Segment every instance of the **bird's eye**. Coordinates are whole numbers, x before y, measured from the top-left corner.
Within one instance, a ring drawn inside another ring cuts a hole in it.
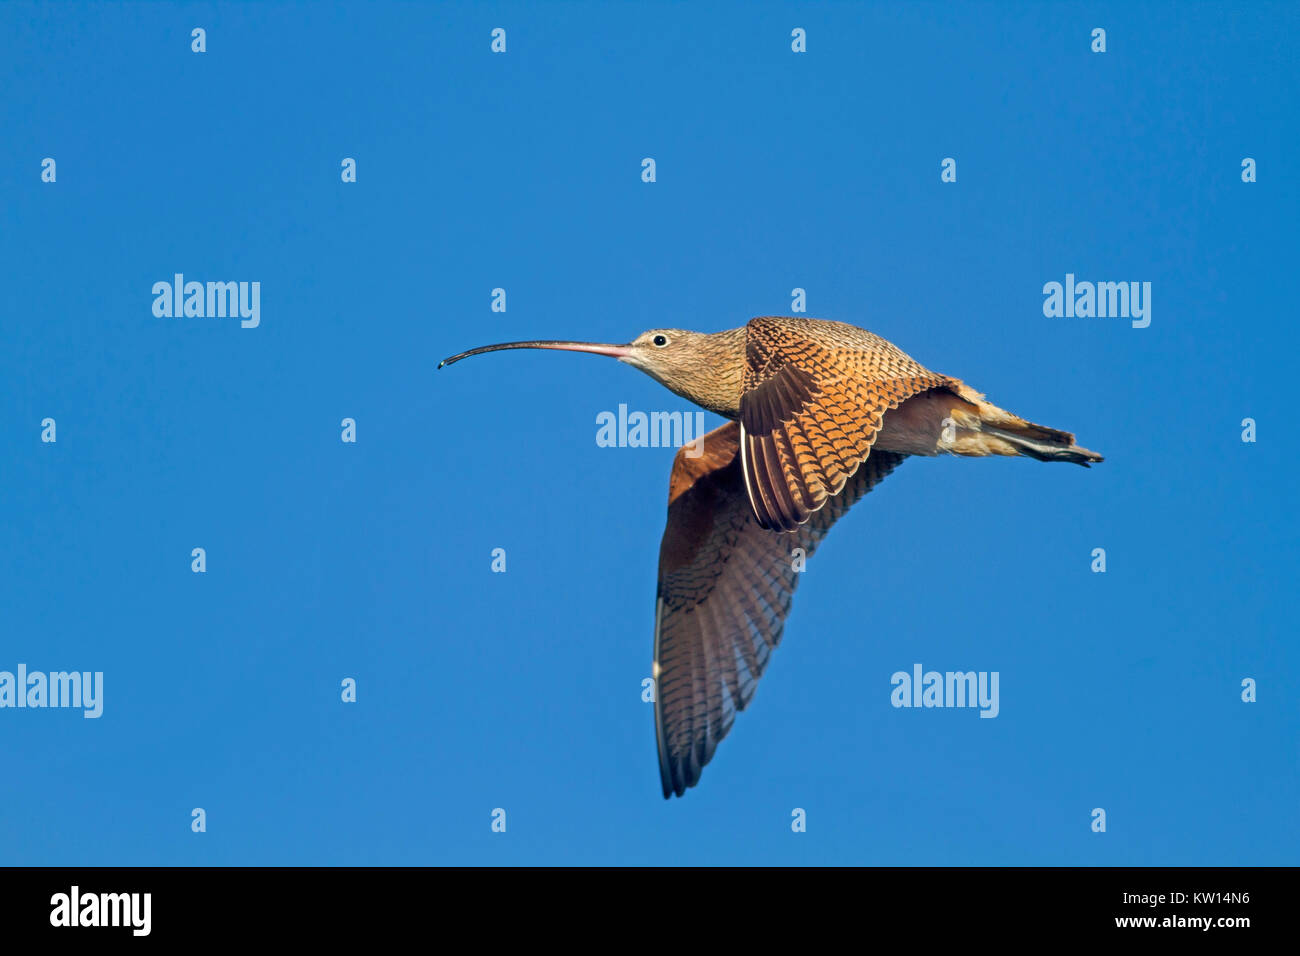
[[[655,346],[660,347],[665,347],[668,343],[668,339],[665,335],[659,334],[654,336],[652,341]]]

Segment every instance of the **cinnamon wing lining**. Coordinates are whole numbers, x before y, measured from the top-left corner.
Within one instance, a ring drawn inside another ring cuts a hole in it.
[[[733,421],[704,436],[704,457],[692,460],[679,451],[670,482],[668,519],[661,545],[653,672],[656,682],[655,720],[662,788],[665,799],[695,785],[740,712],[750,701],[780,639],[799,576],[793,566],[793,549],[799,547],[810,557],[833,522],[905,457],[887,453],[873,454],[840,494],[792,533],[767,531],[759,525],[746,493],[740,454],[740,427]]]

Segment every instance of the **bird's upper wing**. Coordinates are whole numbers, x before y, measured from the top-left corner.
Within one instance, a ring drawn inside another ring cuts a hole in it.
[[[696,784],[719,743],[728,733],[737,712],[747,706],[779,640],[798,580],[793,551],[798,547],[810,556],[830,526],[906,456],[884,452],[873,453],[837,496],[792,533],[761,529],[748,500],[741,471],[739,425],[732,421],[703,437],[703,455],[692,459],[684,448],[677,453],[671,477],[668,517],[660,552],[653,672],[656,680],[655,719],[662,788],[665,798]]]
[[[838,493],[867,458],[887,412],[914,395],[931,388],[952,386],[953,380],[925,369],[889,342],[861,329],[841,323],[785,318],[755,318],[747,324],[746,363],[740,407],[742,472],[754,512],[763,528],[793,531]]]

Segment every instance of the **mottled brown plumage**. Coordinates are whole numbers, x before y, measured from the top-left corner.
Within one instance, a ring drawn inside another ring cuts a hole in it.
[[[557,341],[505,342],[448,358],[439,367],[482,352],[523,347],[583,351],[615,357],[646,372],[674,392],[733,421],[704,436],[701,456],[680,449],[671,472],[668,519],[661,545],[654,646],[655,722],[664,797],[694,786],[737,713],[746,707],[781,635],[797,581],[796,548],[808,557],[833,523],[908,455],[1015,456],[1088,465],[1102,457],[1076,445],[1072,434],[1032,423],[993,405],[960,380],[929,371],[886,340],[853,325],[806,318],[761,317],[743,327],[709,335],[677,329],[650,330],[625,346]]]
[[[740,406],[746,487],[762,527],[792,531],[840,491],[869,455],[887,411],[922,391],[951,384],[948,378],[929,372],[887,341],[848,324],[802,319],[758,318],[749,322],[746,350],[746,369]]]

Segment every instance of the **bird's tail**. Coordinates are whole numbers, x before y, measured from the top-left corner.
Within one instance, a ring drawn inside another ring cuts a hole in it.
[[[951,451],[964,455],[1023,455],[1042,461],[1063,461],[1087,466],[1104,460],[1100,454],[1077,445],[1073,434],[1030,422],[986,401],[983,396],[961,383],[954,391],[975,409],[969,417],[979,419],[960,431]]]
[[[1100,454],[1077,445],[1072,434],[1023,421],[1022,427],[1014,430],[996,426],[984,426],[982,433],[1011,445],[1015,449],[1014,453],[1034,458],[1041,461],[1062,461],[1075,463],[1088,467],[1090,463],[1104,461]]]

